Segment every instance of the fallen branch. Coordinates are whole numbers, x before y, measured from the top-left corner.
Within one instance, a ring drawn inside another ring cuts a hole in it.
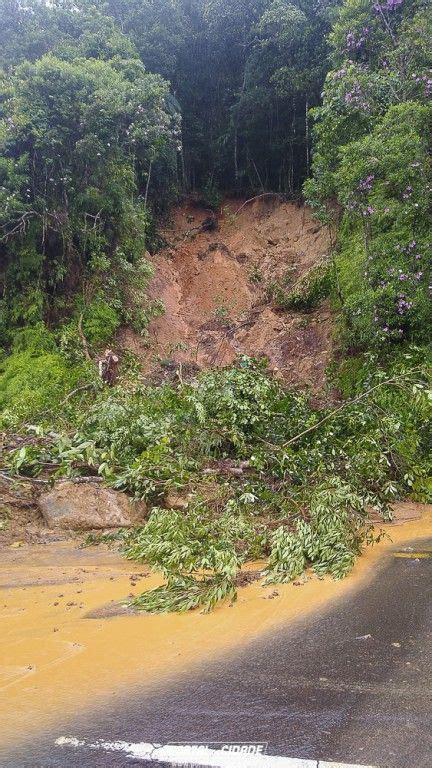
[[[82,391],[87,390],[94,387],[94,383],[89,383],[78,387],[73,390],[64,398],[59,405],[61,406],[65,404],[73,397],[79,392]]]
[[[34,484],[49,484],[49,480],[45,480],[27,477],[19,476],[19,475],[11,477],[9,474],[3,471],[0,471],[0,477],[10,483],[15,484],[19,482],[26,483],[26,482]]]
[[[78,320],[78,331],[82,344],[84,352],[85,358],[90,362],[91,358],[88,347],[88,343],[82,329],[83,317],[83,313],[81,313]]]
[[[351,400],[346,401],[336,409],[325,416],[315,424],[296,435],[287,442],[282,444],[282,448],[286,448],[296,442],[302,437],[318,428],[323,424],[337,415],[347,407],[354,405],[362,400],[378,389],[384,386],[393,384],[399,387],[398,380],[406,377],[406,373],[399,376],[380,382]]]
[[[270,192],[265,192],[267,193],[262,193],[247,200],[242,204],[234,214],[234,216],[238,215],[239,212],[248,204],[264,197],[272,196],[277,198],[282,199],[282,195],[280,193]]]
[[[79,477],[71,478],[67,477],[57,480],[57,482],[71,482],[75,484],[96,483],[101,483],[105,480],[99,476],[81,476]]]
[[[179,244],[183,243],[189,238],[193,235],[210,231],[217,229],[217,221],[216,217],[209,217],[200,224],[186,231],[182,239]]]

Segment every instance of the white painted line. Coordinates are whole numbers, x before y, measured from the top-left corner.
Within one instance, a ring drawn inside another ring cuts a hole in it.
[[[248,754],[210,749],[202,746],[164,745],[148,743],[130,743],[122,741],[111,742],[99,741],[92,743],[70,737],[61,737],[54,742],[58,746],[67,746],[77,748],[84,748],[109,752],[121,752],[136,759],[150,761],[155,763],[166,762],[170,763],[174,766],[187,764],[194,767],[217,768],[375,768],[372,766],[363,766],[351,764],[334,763],[298,758],[260,754]]]
[[[318,768],[375,768],[372,766],[362,766],[356,765],[337,762],[326,762],[319,760],[317,764]]]

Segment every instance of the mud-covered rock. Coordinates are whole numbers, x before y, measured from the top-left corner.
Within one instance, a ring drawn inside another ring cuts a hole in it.
[[[172,492],[170,492],[166,495],[164,506],[169,509],[180,511],[184,511],[188,509],[189,505],[189,498]]]
[[[84,530],[129,527],[143,522],[147,511],[146,506],[143,502],[132,502],[126,494],[92,483],[77,484],[70,481],[64,481],[56,484],[54,488],[39,497],[38,504],[45,521],[49,527],[76,530]]]

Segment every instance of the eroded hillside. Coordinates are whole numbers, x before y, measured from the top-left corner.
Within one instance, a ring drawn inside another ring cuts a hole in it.
[[[226,202],[215,217],[215,227],[202,232],[201,226],[209,217],[209,210],[191,203],[175,208],[164,232],[167,246],[152,258],[155,272],[149,291],[151,299],[163,301],[165,314],[151,322],[147,341],[128,330],[122,331],[118,342],[139,355],[147,372],[171,371],[181,363],[184,368],[228,365],[240,354],[267,358],[271,368],[288,381],[320,388],[332,345],[332,318],[327,302],[308,313],[278,311],[269,298],[269,290],[276,285],[292,289],[303,276],[329,252],[328,232],[314,220],[308,208],[266,197],[245,204],[238,200]]]

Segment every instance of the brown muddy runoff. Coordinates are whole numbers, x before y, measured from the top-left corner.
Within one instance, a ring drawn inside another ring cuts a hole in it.
[[[78,549],[77,541],[2,547],[0,570],[0,741],[3,745],[16,743],[61,722],[66,718],[101,705],[114,693],[126,693],[136,687],[149,688],[191,669],[195,665],[224,654],[283,624],[288,626],[298,619],[327,607],[371,579],[378,564],[389,551],[411,541],[432,537],[432,509],[430,505],[422,508],[422,518],[410,520],[400,525],[385,526],[390,536],[365,552],[348,578],[339,582],[311,577],[301,587],[290,584],[264,588],[256,581],[240,589],[238,602],[232,608],[227,604],[220,606],[211,614],[125,615],[103,618],[87,618],[88,614],[100,616],[99,610],[161,582],[156,575],[147,576],[141,565],[125,561],[117,553],[101,548]]]

